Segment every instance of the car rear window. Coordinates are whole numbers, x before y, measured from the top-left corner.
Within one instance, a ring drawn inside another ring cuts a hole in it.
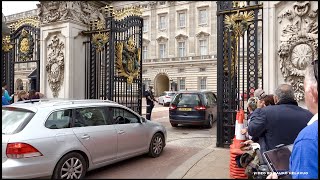
[[[174,103],[177,107],[186,106],[196,106],[200,105],[201,101],[200,102],[200,98],[198,94],[184,93],[182,93],[177,95],[172,103],[173,105]]]
[[[2,134],[14,134],[20,132],[35,114],[34,112],[23,109],[16,108],[2,107]]]
[[[174,96],[176,94],[174,93],[169,93],[166,95],[170,96]]]

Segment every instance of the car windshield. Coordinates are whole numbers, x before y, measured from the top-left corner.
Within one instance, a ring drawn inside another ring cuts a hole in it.
[[[172,104],[174,104],[178,107],[185,106],[196,106],[200,105],[200,99],[198,95],[199,94],[180,93],[182,94],[178,94],[175,98]]]
[[[2,134],[12,134],[16,133],[24,127],[29,120],[33,117],[35,113],[31,111],[28,111],[23,109],[11,108],[7,108],[3,107],[2,110]]]

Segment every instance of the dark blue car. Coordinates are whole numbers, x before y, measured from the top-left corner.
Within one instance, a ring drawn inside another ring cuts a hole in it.
[[[209,128],[211,128],[214,122],[217,118],[217,100],[216,96],[213,92],[209,91],[185,91],[183,92],[178,92],[171,102],[169,109],[169,116],[170,122],[173,127],[177,127],[179,124],[196,125],[204,125]]]

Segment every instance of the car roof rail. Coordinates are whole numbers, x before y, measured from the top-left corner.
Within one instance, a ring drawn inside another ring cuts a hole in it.
[[[31,99],[29,100],[19,101],[12,103],[15,104],[19,104],[28,103],[32,103],[32,104],[36,102],[40,102],[45,100],[43,99]]]
[[[92,103],[103,102],[116,103],[116,102],[108,100],[92,99],[81,99],[83,100],[77,99],[68,99],[58,98],[55,98],[51,99],[33,99],[21,101],[18,101],[12,104],[16,104],[33,103],[31,104],[35,103],[50,102],[56,102],[52,105],[55,106],[65,104],[74,104],[88,102]]]
[[[96,103],[103,102],[112,103],[116,103],[116,102],[108,100],[92,99],[84,99],[80,100],[75,99],[71,100],[65,100],[64,104],[72,104],[87,103],[85,102],[90,103]],[[56,102],[58,103],[54,104],[54,106],[62,105],[62,103],[60,102]]]

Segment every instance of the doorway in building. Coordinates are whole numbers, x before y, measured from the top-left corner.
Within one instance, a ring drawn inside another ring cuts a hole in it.
[[[155,96],[158,97],[159,97],[159,95],[165,91],[169,91],[169,79],[167,75],[163,74],[160,74],[156,76],[155,81]]]

